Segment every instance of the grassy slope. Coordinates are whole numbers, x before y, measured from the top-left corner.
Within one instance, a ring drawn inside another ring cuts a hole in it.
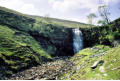
[[[120,60],[120,46],[115,48],[110,48],[106,46],[105,45],[103,49],[103,46],[99,46],[95,47],[92,48],[95,48],[99,49],[99,50],[95,52],[96,51],[90,48],[88,48],[84,49],[77,54],[73,57],[71,59],[72,63],[73,61],[75,65],[74,66],[72,70],[71,71],[67,71],[67,73],[62,74],[59,78],[59,79],[63,79],[78,80],[83,80],[81,79],[88,80],[102,80],[100,79],[109,80],[113,79],[116,80],[120,79],[120,62],[119,64]],[[99,64],[95,70],[93,71],[91,68],[91,67],[94,63],[95,62],[100,60],[103,60],[104,62],[103,64]],[[102,56],[90,58],[90,56],[94,54],[98,54],[106,51],[106,54]],[[102,65],[104,68],[104,72],[102,72],[99,70]],[[79,69],[76,72],[76,70],[78,67]]]
[[[36,16],[31,15],[27,15],[27,16],[38,20],[44,23],[51,24],[58,26],[64,26],[68,28],[88,28],[90,26],[88,24],[82,23],[76,21],[72,21],[60,19],[52,18],[48,17]]]
[[[78,27],[84,28],[89,27],[88,24],[81,23],[79,22],[66,20],[53,18],[40,16],[29,15],[20,13],[20,12],[15,11],[4,7],[0,7],[0,10],[6,11],[12,13],[23,16],[37,20],[43,23],[55,25],[59,26],[57,25],[62,26],[64,26],[70,28],[77,28],[75,27],[79,28]]]
[[[26,67],[30,65],[39,64],[44,60],[51,59],[51,58],[41,47],[35,39],[28,34],[14,29],[10,29],[10,28],[6,26],[0,25],[0,58],[1,64],[0,62],[1,69],[5,69],[3,70],[1,70],[0,73],[2,72],[6,74],[6,71],[8,74],[9,70],[11,72],[21,70],[21,69]]]

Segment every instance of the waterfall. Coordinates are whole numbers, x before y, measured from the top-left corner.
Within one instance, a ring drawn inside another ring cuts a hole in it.
[[[74,53],[76,53],[83,48],[83,41],[82,32],[78,29],[80,28],[76,28],[72,30],[73,32],[73,45]]]

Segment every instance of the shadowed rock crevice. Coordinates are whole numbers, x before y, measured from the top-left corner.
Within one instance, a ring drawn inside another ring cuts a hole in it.
[[[37,31],[31,32],[30,31],[30,35],[34,37],[45,50],[46,51],[53,56],[63,56],[72,55],[74,54],[73,49],[73,36],[72,29],[70,28],[58,27],[51,25],[46,25],[48,26],[52,29],[54,29],[54,32],[52,32],[48,31],[49,34],[45,35],[44,32],[41,32],[41,33]]]

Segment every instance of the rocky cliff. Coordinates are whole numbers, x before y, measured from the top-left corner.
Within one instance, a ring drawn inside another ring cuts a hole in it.
[[[116,20],[107,25],[103,26],[87,28],[80,28],[81,32],[82,31],[84,39],[84,47],[88,47],[98,44],[102,44],[111,46],[115,46],[115,43],[113,42],[115,42],[119,43],[120,33],[120,18]]]

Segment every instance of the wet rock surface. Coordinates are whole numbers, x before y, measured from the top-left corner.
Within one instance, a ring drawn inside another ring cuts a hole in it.
[[[69,60],[70,57],[54,57],[54,60],[50,62],[47,62],[35,67],[33,67],[29,69],[19,72],[16,74],[11,74],[13,75],[4,79],[6,80],[56,80],[59,75],[67,70],[71,69],[73,65]]]

